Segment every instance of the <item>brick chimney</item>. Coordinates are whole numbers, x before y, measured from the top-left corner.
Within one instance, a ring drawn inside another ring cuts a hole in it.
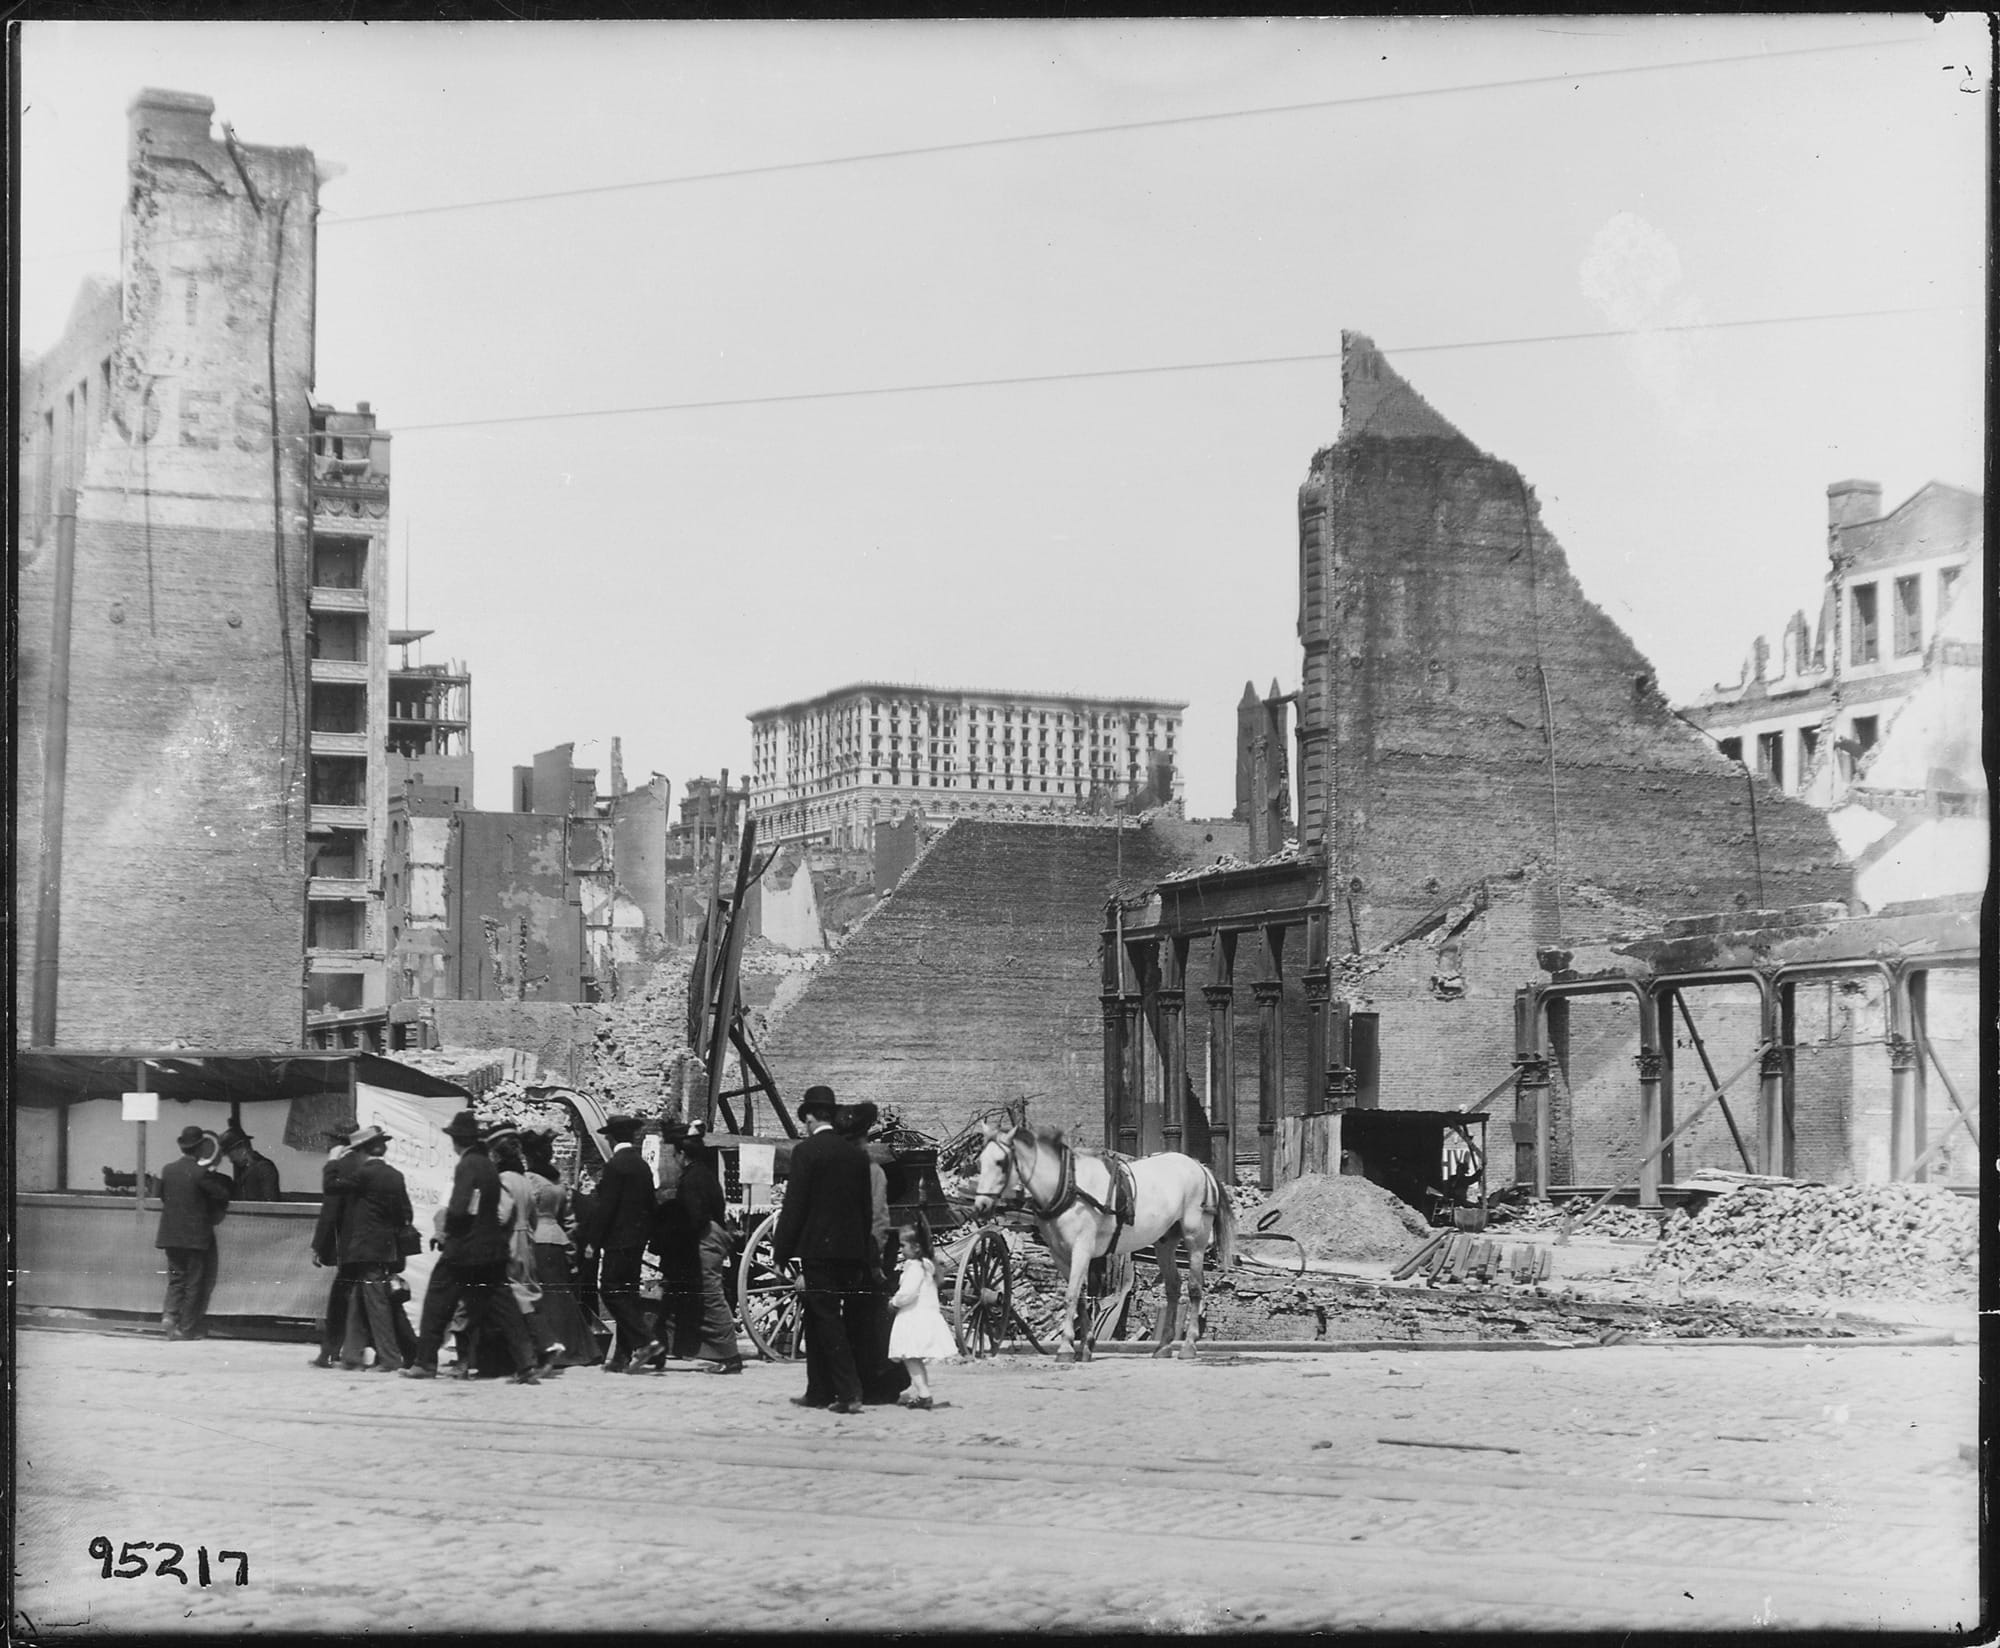
[[[1881,515],[1882,488],[1880,482],[1858,479],[1847,479],[1830,484],[1827,489],[1828,505],[1828,523],[1830,531],[1879,519]]]

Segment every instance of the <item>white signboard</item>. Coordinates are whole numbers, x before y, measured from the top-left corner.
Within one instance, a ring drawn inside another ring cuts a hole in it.
[[[121,1095],[122,1108],[121,1115],[123,1120],[147,1122],[158,1120],[159,1094],[151,1092],[126,1092]]]
[[[738,1167],[738,1181],[743,1186],[761,1185],[768,1186],[774,1182],[775,1160],[775,1146],[768,1143],[746,1143],[739,1146]]]

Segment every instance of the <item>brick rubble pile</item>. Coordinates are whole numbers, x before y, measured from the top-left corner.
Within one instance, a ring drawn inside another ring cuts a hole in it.
[[[1567,1224],[1573,1235],[1615,1240],[1652,1240],[1659,1235],[1661,1215],[1611,1203],[1591,1211],[1587,1202],[1494,1202],[1489,1207],[1489,1230],[1496,1234],[1557,1233]]]
[[[685,1053],[689,982],[693,958],[690,952],[661,959],[639,991],[595,1005],[596,1037],[585,1058],[579,1086],[604,1102],[607,1109],[651,1117],[667,1114],[671,1070],[677,1057]]]
[[[1973,1292],[1977,1284],[1978,1236],[1976,1203],[1937,1186],[1886,1184],[1858,1186],[1737,1186],[1694,1215],[1672,1217],[1648,1262],[1653,1268],[1674,1271],[1682,1281],[1722,1281],[1744,1286],[1827,1296],[1965,1296]]]

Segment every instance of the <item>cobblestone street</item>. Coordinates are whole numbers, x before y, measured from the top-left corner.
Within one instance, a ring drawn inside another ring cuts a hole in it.
[[[1076,1630],[1970,1627],[1978,1617],[1975,1469],[1960,1453],[1977,1436],[1976,1348],[1770,1349],[1628,1345],[1577,1351],[1355,1353],[1171,1363],[1109,1356],[1082,1368],[1017,1357],[939,1371],[937,1411],[876,1410],[846,1418],[792,1408],[803,1369],[752,1364],[741,1379],[611,1377],[579,1369],[538,1389],[311,1371],[304,1345],[27,1330],[19,1334],[17,1625],[38,1632],[1072,1629]],[[88,1547],[95,1538],[184,1545],[249,1554],[247,1585],[220,1561],[208,1587],[159,1576],[106,1580]]]

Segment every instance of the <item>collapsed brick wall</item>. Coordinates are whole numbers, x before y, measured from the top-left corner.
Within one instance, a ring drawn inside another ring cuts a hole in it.
[[[1131,893],[1179,870],[1210,861],[1218,849],[1199,831],[1170,833],[1150,821],[1140,829],[959,821],[949,827],[894,891],[818,970],[772,1031],[765,1053],[788,1098],[815,1082],[827,1082],[846,1099],[872,1099],[925,1131],[948,1134],[976,1109],[1033,1094],[1030,1116],[1095,1142],[1102,1132],[1103,1100],[1098,948],[1105,902],[1116,884]],[[1239,1010],[1238,1047],[1247,1021],[1254,1054],[1254,1019]]]
[[[298,1045],[303,1024],[306,695],[309,668],[306,511],[316,180],[311,153],[212,142],[208,100],[147,92],[133,108],[122,293],[116,338],[103,336],[104,305],[80,304],[74,334],[22,378],[24,426],[88,393],[71,473],[77,492],[57,1042],[63,1045]],[[22,518],[17,666],[17,1025],[24,1040],[29,1025],[54,605],[55,525],[31,514]],[[62,361],[79,371],[74,381],[53,376]]]
[[[1744,773],[1674,715],[1655,687],[1652,666],[1611,619],[1584,595],[1518,471],[1480,451],[1418,399],[1364,338],[1346,335],[1344,428],[1337,443],[1317,454],[1299,496],[1305,841],[1319,841],[1331,817],[1338,887],[1353,894],[1363,946],[1381,943],[1436,901],[1437,891],[1531,866],[1558,877],[1565,909],[1588,887],[1654,917],[1844,898],[1850,889],[1839,851],[1820,813],[1759,782],[1755,843]],[[1552,902],[1538,940],[1554,941],[1559,917]]]
[[[428,1004],[442,1053],[463,1054],[515,1050],[529,1055],[536,1080],[581,1086],[598,1035],[601,1009],[571,1002],[441,1000]]]

